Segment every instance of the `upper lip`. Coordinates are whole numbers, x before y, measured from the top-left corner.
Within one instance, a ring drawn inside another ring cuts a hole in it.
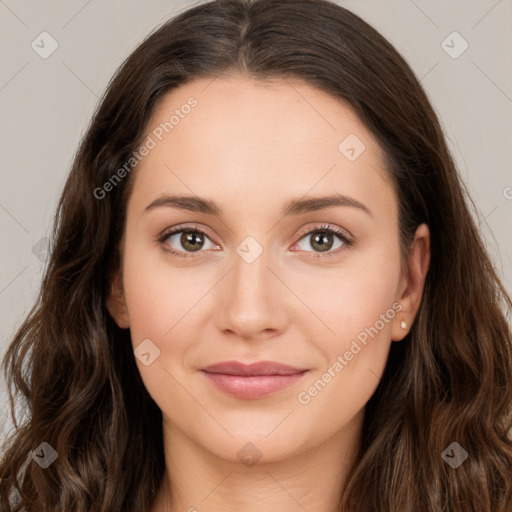
[[[296,368],[288,365],[273,361],[260,361],[250,364],[245,364],[238,361],[225,361],[202,368],[202,370],[211,373],[218,373],[232,375],[248,376],[261,375],[290,375],[304,372],[307,369]]]

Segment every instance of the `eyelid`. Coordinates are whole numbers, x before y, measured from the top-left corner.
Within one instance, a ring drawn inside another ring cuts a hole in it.
[[[182,231],[196,231],[201,233],[207,236],[211,239],[212,237],[209,233],[209,229],[201,227],[199,225],[191,223],[186,223],[184,224],[179,224],[175,226],[165,228],[158,237],[158,239],[166,239],[173,234],[178,233]]]
[[[320,225],[313,223],[313,226],[309,225],[306,227],[300,230],[297,236],[301,239],[306,235],[313,233],[311,232],[322,231],[324,230],[333,232],[339,236],[343,236],[346,240],[351,242],[353,241],[353,237],[350,232],[336,225],[327,223],[320,223]]]

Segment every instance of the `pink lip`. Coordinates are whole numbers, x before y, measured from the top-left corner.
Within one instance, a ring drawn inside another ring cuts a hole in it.
[[[263,361],[247,365],[236,361],[228,361],[212,365],[201,370],[211,383],[224,392],[240,398],[251,399],[262,398],[292,385],[301,379],[308,370],[296,368],[272,361]]]

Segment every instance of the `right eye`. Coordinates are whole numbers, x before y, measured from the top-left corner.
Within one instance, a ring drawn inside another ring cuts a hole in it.
[[[178,226],[166,231],[160,236],[158,240],[161,245],[163,250],[178,257],[194,257],[194,252],[205,252],[201,250],[205,243],[205,239],[209,240],[211,245],[215,246],[204,231],[194,226]],[[180,246],[182,247],[176,247],[176,245]]]

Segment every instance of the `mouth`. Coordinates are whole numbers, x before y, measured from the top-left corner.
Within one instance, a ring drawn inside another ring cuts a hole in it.
[[[201,370],[211,384],[224,393],[243,399],[255,399],[265,397],[296,384],[309,370],[294,367],[271,361],[263,361],[247,365],[236,361],[230,361],[209,366]]]

